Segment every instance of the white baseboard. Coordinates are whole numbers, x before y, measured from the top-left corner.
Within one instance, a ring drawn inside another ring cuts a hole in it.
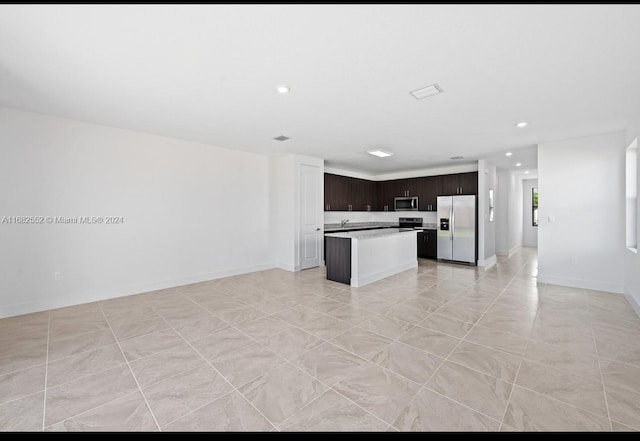
[[[400,272],[419,267],[418,266],[418,261],[417,260],[404,264],[372,274],[368,275],[364,277],[357,278],[351,277],[351,286],[356,287],[360,287],[374,282],[396,274]]]
[[[488,258],[483,260],[478,260],[477,266],[483,267],[484,270],[488,270],[492,267],[497,263],[496,255],[493,255]]]
[[[209,273],[187,276],[175,279],[140,284],[72,294],[59,297],[42,299],[0,306],[0,318],[4,318],[36,312],[88,303],[164,289],[237,275],[270,269],[276,266],[271,263],[261,264],[222,270]]]
[[[629,290],[625,290],[624,294],[626,299],[627,299],[638,316],[640,316],[640,303],[632,294]]]
[[[538,282],[542,283],[558,285],[579,288],[589,289],[599,291],[603,291],[617,293],[624,293],[624,285],[610,282],[594,280],[577,279],[559,276],[549,275],[539,273],[537,277]]]
[[[277,262],[275,265],[276,268],[278,268],[293,272],[297,271],[300,269],[296,269],[296,266],[292,264],[287,263]]]
[[[520,250],[521,246],[522,245],[516,245],[516,246],[510,249],[508,253],[508,257],[510,258],[511,257],[519,250]]]
[[[507,251],[496,251],[496,255],[500,256],[504,256],[509,258],[513,256],[521,247],[523,245],[517,245]]]

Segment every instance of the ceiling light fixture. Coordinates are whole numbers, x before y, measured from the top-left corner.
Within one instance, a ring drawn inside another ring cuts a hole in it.
[[[528,170],[523,173],[528,174],[530,173],[530,172]]]
[[[411,95],[418,100],[419,100],[435,95],[442,93],[443,89],[439,85],[434,83],[432,85],[416,90],[410,92]]]
[[[522,121],[524,122],[520,122],[515,125],[519,128],[523,128],[527,126],[528,124],[529,123]]]
[[[511,152],[507,152],[506,151],[505,156],[509,157],[513,155],[513,153]]]
[[[368,154],[382,158],[391,156],[394,154],[380,149],[376,149],[374,150],[368,150],[367,152]]]
[[[284,85],[281,85],[277,87],[277,91],[282,94],[285,94],[289,92],[290,90],[290,88]]]
[[[514,165],[517,167],[523,166],[522,165],[522,163],[519,162]]]

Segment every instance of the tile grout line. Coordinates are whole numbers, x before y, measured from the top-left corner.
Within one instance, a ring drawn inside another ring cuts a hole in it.
[[[425,385],[421,390],[425,390],[436,394],[446,399],[464,407],[493,421],[500,425],[500,421],[494,417],[488,415],[469,406],[469,405],[447,396],[442,393],[430,388]]]
[[[70,417],[52,424],[51,424],[45,428],[50,428],[55,425],[61,423],[70,418],[75,418],[86,414],[92,411],[113,403],[118,400],[135,394],[139,392],[137,389],[133,391],[128,393],[122,396],[117,397],[103,403],[82,411]],[[59,386],[54,386],[57,387]]]
[[[442,360],[429,377],[421,386],[411,399],[406,407],[409,407],[414,402],[416,398],[426,387],[429,382],[437,372],[444,364],[447,360],[450,354],[445,357],[438,356],[437,354],[433,354],[427,351],[417,348],[417,349],[432,355],[442,358]],[[429,314],[422,321],[426,320],[429,317],[445,306],[451,299],[449,299],[439,307],[435,310]],[[462,338],[454,337],[457,339],[459,339],[459,341],[456,345],[451,351],[452,354],[457,347],[463,340],[463,338],[473,329],[473,325]],[[395,427],[392,422],[391,427],[397,430],[401,430]],[[404,332],[398,339],[405,335],[408,331]],[[445,397],[449,400],[451,398]],[[432,330],[434,332],[440,332],[436,331]],[[466,404],[465,407],[469,407]],[[414,326],[418,326],[417,324]],[[412,347],[414,346],[408,345]],[[402,343],[404,342],[399,342]],[[451,400],[454,401],[456,400]]]
[[[151,305],[145,300],[144,300],[147,305],[151,307],[156,314],[178,335],[182,338],[185,343],[201,357],[203,361],[207,364],[223,379],[231,386],[233,390],[237,393],[265,419],[270,424],[277,429],[275,424],[268,419],[262,412],[235,387],[214,365],[205,357],[180,333],[161,315],[157,313],[155,307]],[[192,299],[181,293],[180,294],[185,298],[202,308],[217,318],[220,318],[206,309],[202,305],[198,304]],[[176,419],[171,422],[172,423],[196,411],[198,409],[194,409]],[[242,332],[234,326],[221,319],[225,324],[229,324],[229,327],[234,328],[237,332]],[[216,400],[212,400],[204,405],[207,405]],[[215,399],[221,398],[225,394]],[[159,430],[162,430],[159,425],[158,424]],[[278,357],[282,358],[278,353]]]
[[[330,386],[323,382],[319,379],[309,374],[299,367],[294,364],[289,360],[283,357],[268,347],[266,348],[273,352],[296,369],[300,371],[314,380],[327,387],[327,391],[324,392],[316,397],[304,406],[293,413],[286,418],[282,422],[277,425],[272,422],[257,409],[263,417],[273,425],[276,430],[280,431],[279,428],[281,426],[298,412],[300,411],[325,394],[328,390],[332,390],[358,407],[367,413],[391,427],[391,425],[357,403],[350,399],[334,389]],[[265,315],[268,317],[273,317],[294,328],[302,331],[317,338],[324,342],[320,344],[328,343],[342,349],[346,352],[359,358],[366,361],[358,366],[358,367],[368,362],[370,362],[378,366],[378,365],[368,360],[361,356],[341,347],[330,342],[330,341],[317,336],[309,332],[298,326],[279,318],[274,315],[283,311],[279,311],[272,314]],[[234,325],[229,326],[233,328],[238,332],[244,335],[262,346],[266,346],[262,342],[256,339],[250,335],[245,333]],[[207,309],[202,305],[189,298],[189,300],[196,304],[198,306],[205,309],[210,313],[215,316],[212,312]],[[253,406],[253,405],[243,394],[238,391],[239,394]],[[262,374],[250,380],[245,384],[258,378],[265,374]],[[314,349],[312,348],[307,351],[303,352],[300,356]],[[357,326],[348,322],[344,322],[350,324],[352,328]],[[283,309],[285,310],[291,309],[297,305],[295,305],[288,308]],[[318,312],[324,315],[329,315],[319,311]],[[260,310],[262,312],[266,311]],[[276,366],[270,370],[274,369]]]
[[[596,357],[598,365],[598,371],[599,369],[601,383],[602,383],[605,406],[609,423],[610,429],[613,433],[613,424],[611,418],[610,410],[607,397],[605,380],[604,379],[604,375],[602,371],[602,365],[601,360],[599,354],[598,347],[593,326],[589,298],[587,295],[587,305],[589,312],[589,325],[596,353]]]
[[[388,369],[376,363],[371,360],[367,360],[363,364],[367,363],[371,363],[378,367],[379,367],[384,370],[387,370],[397,375],[406,381],[409,381],[416,384],[420,387],[416,393],[409,402],[409,405],[414,401],[417,396],[426,386],[426,385],[437,371],[448,359],[449,355],[450,355],[454,352],[457,347],[463,340],[466,335],[475,327],[475,323],[469,330],[462,338],[458,337],[450,336],[452,337],[460,340],[457,345],[453,348],[451,352],[446,358],[421,349],[420,348],[416,348],[410,345],[408,345],[408,346],[425,353],[436,356],[436,357],[443,358],[443,360],[440,364],[434,371],[424,384],[420,385],[420,383],[417,383],[412,380],[408,379],[402,375],[390,369]],[[417,326],[420,326],[417,324],[413,324],[400,319],[396,319],[392,317],[390,317],[386,315],[380,314],[388,318],[394,319],[411,325],[411,328],[406,331],[398,336],[396,339],[392,340],[392,342],[385,346],[385,349],[391,345],[392,344],[397,342],[405,345],[407,344],[400,341],[399,340],[400,338],[406,334],[412,329]],[[434,314],[439,310],[446,305],[452,300],[462,294],[462,291],[460,294],[451,298],[446,301],[435,310],[429,313],[425,319],[421,320],[421,322],[433,314]],[[452,399],[448,397],[445,397],[448,399],[464,406],[472,410],[477,413],[481,414],[495,421],[498,421],[494,419],[496,418],[489,417],[488,415],[484,415],[482,412],[478,412],[478,411],[462,403],[458,403],[457,401]],[[338,391],[333,388],[331,385],[330,389],[347,399],[353,403],[357,406],[369,413],[372,413],[365,409],[363,408],[359,405]],[[501,291],[495,298],[493,302],[487,307],[487,311],[497,299],[508,286],[509,284],[508,282]],[[357,354],[353,353],[347,349],[343,348],[342,347],[330,342],[331,341],[327,341],[327,342],[345,350],[347,352],[360,358],[365,358],[363,357],[362,357]],[[387,423],[376,416],[376,418],[377,418],[389,425],[389,427],[396,429],[398,429],[391,424],[393,423]],[[463,291],[464,292],[469,290],[474,286],[472,285],[471,285]],[[357,327],[361,329],[365,329],[359,326],[359,324],[357,325],[352,325],[352,327]],[[516,277],[517,273],[515,273],[511,280]],[[449,278],[444,280],[452,280]],[[477,320],[479,321],[482,317],[482,316]],[[396,305],[400,303],[402,302],[397,302]],[[368,310],[364,311],[370,312],[372,312]],[[390,337],[383,336],[383,337],[388,338]],[[376,333],[378,335],[382,335],[377,333]],[[436,332],[440,332],[438,331],[433,331]],[[350,324],[352,323],[346,322]],[[348,332],[348,330],[344,332]],[[376,332],[370,331],[374,333]],[[523,266],[526,265],[525,263]],[[411,296],[414,297],[416,296]],[[359,309],[361,308],[356,308]],[[335,319],[338,320],[340,319]],[[449,334],[444,334],[447,335]],[[478,372],[480,371],[475,371]],[[317,396],[316,399],[318,398]]]
[[[412,399],[409,404],[410,405],[415,399],[427,386],[427,385],[435,375],[449,359],[450,356],[454,353],[457,348],[472,331],[499,297],[502,295],[509,285],[526,264],[523,264],[518,272],[515,273],[511,278],[509,283],[505,286],[491,303],[486,309],[480,317],[458,342],[451,350],[447,356],[442,358],[444,359],[439,366],[434,371],[427,381],[425,382]],[[479,413],[477,410],[470,408]],[[505,407],[507,407],[508,401]],[[445,398],[451,399],[447,397]]]
[[[580,410],[585,412],[596,417],[601,418],[608,421],[608,418],[593,411],[594,410],[589,410],[574,404],[567,402],[546,394],[540,392],[525,386],[517,385],[520,388],[529,392],[531,392],[550,400],[578,410]]]
[[[98,303],[101,312],[108,326],[121,353],[122,357],[123,357],[131,375],[134,380],[143,399],[155,423],[158,430],[160,430],[160,426],[158,422],[138,381],[134,374],[129,362],[125,355],[112,327],[100,303]]]
[[[389,427],[391,425],[367,409],[364,408],[354,401],[333,388],[334,387],[329,385],[314,377],[303,370],[299,367],[290,362],[289,362],[294,368],[300,371],[306,375],[310,377],[327,388],[325,391],[317,396],[300,408],[295,410],[292,414],[287,417],[280,423],[276,427],[277,431],[281,431],[280,428],[284,427],[285,423],[291,419],[303,410],[319,399],[330,391],[332,391],[348,401],[357,407]],[[367,363],[363,363],[362,365],[358,366],[359,367]]]
[[[437,372],[448,359],[449,357],[462,342],[464,339],[471,331],[475,326],[475,322],[472,327],[466,332],[464,336],[459,337],[450,336],[459,340],[459,341],[456,345],[446,357],[442,357],[438,355],[424,350],[419,348],[416,348],[410,345],[409,346],[418,350],[443,359],[442,361],[429,377],[421,386],[416,393],[409,402],[408,407],[422,391]],[[433,311],[426,316],[421,322],[425,320],[430,316],[436,313],[442,308],[446,306],[449,302],[459,296],[455,296],[449,299]],[[397,342],[404,344],[407,344],[400,341],[400,339],[412,329],[416,326],[420,326],[418,324],[414,324],[413,327],[408,330],[395,339],[392,343]],[[493,302],[498,298],[508,285],[508,283],[496,297]],[[464,403],[459,403],[472,410],[483,415],[482,413],[463,404]],[[447,397],[446,398],[452,401],[457,402],[457,401]],[[397,428],[391,424],[389,425],[396,430]],[[476,323],[483,317],[481,316]],[[434,332],[438,332],[440,331],[431,330]],[[493,303],[487,308],[487,311]],[[471,289],[472,286],[465,290]],[[385,369],[384,367],[380,366],[383,369]],[[450,280],[449,278],[444,280]],[[445,335],[449,335],[447,334],[443,333]],[[373,363],[378,366],[376,363]],[[435,390],[434,392],[438,393]],[[461,295],[461,293],[457,295]],[[391,372],[395,372],[391,370]],[[404,378],[404,376],[400,375]],[[496,419],[490,418],[494,420]]]
[[[44,391],[43,410],[42,431],[44,432],[45,428],[46,414],[47,387],[48,377],[48,369],[49,347],[50,336],[51,318],[51,313],[50,310],[48,314],[47,337],[46,351],[45,362],[45,370]]]
[[[461,337],[450,336],[463,341],[470,332],[478,326],[478,322],[486,315],[491,307],[496,302],[498,298],[501,298],[504,294],[504,292],[518,276],[522,270],[524,268],[522,268],[511,278],[511,282],[504,286],[500,293],[491,303],[484,312],[478,321],[475,322],[471,328],[464,336],[460,338]],[[45,394],[45,402],[44,404],[46,409],[46,397],[48,372],[48,360],[49,346],[50,342],[49,338],[51,319],[51,315],[49,315],[48,320],[49,320],[48,325],[49,326],[47,340],[46,359],[45,363],[47,367],[45,369],[45,388],[44,392]],[[411,323],[403,321],[403,320],[388,316],[384,314],[377,313],[377,312],[366,309],[363,309],[363,310],[372,314],[376,314],[379,315],[411,325],[411,328],[404,333],[399,337],[392,341],[392,343],[398,341],[401,336],[405,334],[411,329],[416,326],[420,326],[419,324]],[[330,341],[315,335],[304,329],[283,320],[276,317],[279,320],[281,320],[288,325],[294,328],[296,328],[306,333],[308,333],[312,335],[317,338],[324,343],[335,344]],[[264,315],[268,317],[273,317],[278,312],[270,314],[263,310],[258,307],[257,307],[245,300],[236,300],[239,302],[247,306],[258,310],[266,314]],[[447,361],[451,361],[452,363],[456,363],[450,360],[449,359],[449,358],[460,344],[460,342],[458,342],[458,343],[445,359],[429,378],[429,380],[427,380],[427,384],[430,381],[433,376],[441,366]],[[550,399],[570,406],[579,409],[581,409],[581,408],[570,403],[565,403],[565,402],[538,392],[531,390],[531,392],[535,393]],[[299,304],[302,306],[312,309],[320,314],[325,315],[323,316],[328,316],[336,320],[341,320],[331,316],[327,313],[325,312],[302,303]],[[601,357],[600,357],[598,352],[597,351],[597,345],[596,348],[596,358],[597,358],[601,381],[604,388],[604,380],[602,375],[601,364]],[[406,378],[390,369],[388,369],[384,367],[377,364],[370,360],[366,360],[366,363],[371,363],[376,365],[384,370],[387,370],[394,373],[403,378],[403,380],[414,382],[411,380]],[[254,341],[264,346],[267,346],[262,344],[262,341],[257,340],[241,331],[234,325],[230,325],[230,328],[232,328],[237,331],[246,336],[253,341]],[[514,387],[515,386],[515,381],[517,381],[518,376],[525,357],[524,358],[524,354],[521,358],[519,366],[513,384]],[[297,366],[293,364],[290,360],[284,358],[278,354],[280,358],[282,358],[287,362],[297,369],[312,377],[313,378],[314,377],[307,373]],[[381,334],[377,334],[377,333],[373,331],[369,331],[368,329],[360,327],[360,323],[357,325],[353,325],[348,322],[344,322],[348,324],[353,328],[353,327],[357,327],[376,334],[381,335],[386,338],[390,338]],[[342,303],[342,302],[333,298],[327,297],[314,293],[309,293],[309,295],[313,295],[318,297],[325,298]],[[591,321],[592,321],[592,317],[590,316],[589,320],[590,320],[592,338],[593,338],[595,343],[595,336],[593,327]],[[452,300],[463,294],[461,293],[451,299],[447,300],[443,305],[440,305],[439,309],[443,307],[447,304]],[[607,413],[609,416],[608,418],[611,429],[612,427],[613,419],[612,421],[609,412],[608,403],[607,405]],[[339,392],[323,383],[319,380],[314,378],[315,380],[328,387],[328,390],[332,390],[342,396]],[[525,340],[527,340],[525,347],[525,354],[530,342],[531,338],[525,338]],[[485,346],[481,344],[475,343],[473,343],[487,348],[498,351],[507,353],[507,352]],[[480,414],[484,415],[482,412],[479,412],[466,405],[462,403],[458,403]],[[360,358],[363,358],[358,355],[351,352],[344,348],[341,347],[339,348]],[[428,317],[429,317],[437,312],[437,310],[435,310],[427,315],[427,317],[419,322],[420,323],[426,319]],[[511,392],[507,401],[507,407],[510,402],[511,398],[511,396],[513,393],[513,386]],[[423,349],[417,348],[412,347],[414,346],[408,345],[411,347],[422,352],[428,353],[431,354],[430,352],[422,350]],[[205,307],[204,309],[208,312],[215,317],[219,317],[217,315],[213,313]],[[392,428],[396,429],[391,424],[387,423],[382,420],[379,420],[384,422],[388,427],[388,428]],[[202,306],[191,299],[183,295],[183,297],[187,298],[194,303],[200,307],[202,307]],[[318,396],[308,403],[302,408],[304,408],[310,404],[318,398],[320,397]],[[477,371],[476,369],[468,368],[470,369],[481,373],[485,375],[492,376],[491,374],[486,374],[483,372]],[[423,389],[427,388],[426,383],[419,389],[418,393]],[[444,397],[454,402],[458,402],[457,401],[445,396],[445,395],[440,394]],[[476,279],[476,283],[483,278],[484,278],[488,277],[485,274],[482,278]],[[247,284],[247,287],[251,287],[253,289],[260,289],[251,285]],[[556,346],[560,348],[565,348],[563,346],[559,345],[551,344],[554,346]],[[446,335],[450,335],[449,334],[443,333],[440,331],[433,330],[434,332],[438,332]],[[473,284],[472,286],[468,288],[464,291],[468,291],[473,288]],[[202,358],[208,362],[197,350],[196,351]],[[122,348],[121,348],[117,339],[116,338],[116,342],[119,346],[122,353]],[[281,425],[291,417],[291,416],[279,424]],[[485,416],[495,421],[497,421],[495,419],[486,415]],[[585,409],[583,409],[591,414],[593,414],[593,412]],[[45,418],[43,412],[43,429],[44,427],[44,422]],[[271,425],[278,430],[278,429],[274,424],[270,422]],[[183,336],[179,333],[177,334],[186,341]],[[85,411],[76,415],[80,415],[85,413],[89,411]],[[504,426],[504,422],[500,423],[500,427]],[[232,298],[228,295],[231,293],[225,292],[229,298]],[[537,312],[536,310],[536,317],[537,317],[539,313],[539,309]],[[110,325],[110,330],[113,335],[113,330]],[[343,397],[346,399],[352,402],[348,397]],[[104,403],[99,406],[96,407],[100,407],[108,403]],[[175,332],[177,332],[172,326],[171,329]],[[400,302],[396,302],[394,305],[402,302],[402,299]],[[310,350],[303,352],[305,353],[310,351],[313,349],[308,349]],[[153,332],[149,334],[145,334],[145,335],[149,335],[154,334]],[[605,403],[606,401],[606,390],[605,392]],[[120,398],[117,398],[109,402],[111,402],[116,400]],[[201,407],[208,405],[210,403],[208,403],[207,403]],[[489,276],[492,276],[492,273],[488,273]],[[343,305],[349,305],[351,304],[345,303]],[[530,390],[530,389],[522,387],[524,388],[522,389]],[[515,334],[513,334],[519,337],[521,337],[519,335]],[[283,284],[284,287],[287,287],[287,285]],[[274,297],[274,299],[280,298],[278,297]],[[211,334],[208,335],[212,335],[216,333],[215,332]],[[245,400],[247,399],[241,394]],[[356,402],[354,404],[359,407]],[[548,343],[543,341],[541,342],[545,343],[550,344]],[[89,351],[85,351],[82,353],[87,352],[91,352]],[[438,394],[438,392],[434,391],[433,392]],[[166,321],[163,316],[162,319]],[[104,311],[102,311],[102,312],[104,316]],[[243,322],[237,322],[239,324]],[[488,328],[492,328],[489,325]],[[320,396],[324,395],[324,393],[320,395]],[[415,399],[415,395],[412,400]],[[21,399],[23,397],[21,397],[17,399]],[[527,266],[526,262],[524,265]],[[66,358],[68,357],[62,357],[64,358],[62,359]],[[36,365],[36,366],[40,366],[41,365]],[[228,394],[224,394],[226,395],[222,395],[225,396]],[[218,399],[222,397],[221,395],[221,397],[217,398]],[[448,280],[450,279],[446,279],[444,280]],[[139,389],[141,391],[140,386]],[[371,413],[369,412],[367,411],[367,413]],[[503,415],[503,419],[504,421],[504,417]],[[202,338],[206,338],[206,335],[205,337]],[[403,344],[405,343],[400,342]],[[366,412],[366,409],[362,409],[365,410]],[[190,411],[188,414],[191,413]],[[269,421],[268,418],[267,421]],[[159,332],[161,331],[156,331]],[[101,348],[96,348],[99,349]],[[73,354],[76,355],[78,354]],[[126,356],[125,359],[126,361]],[[180,374],[175,374],[178,375]],[[135,375],[134,378],[135,380]],[[146,397],[145,400],[146,402]],[[10,400],[13,401],[15,400]],[[148,407],[148,402],[147,405]],[[506,414],[506,409],[505,412]],[[293,415],[296,413],[292,414]]]
[[[516,384],[522,365],[525,359],[525,355],[529,345],[530,340],[527,338],[524,350],[520,359],[517,371],[512,383],[510,392],[506,402],[505,408],[503,414],[498,431],[502,431],[501,430],[504,424],[504,420],[506,416]],[[538,313],[536,312],[536,318]]]
[[[507,399],[505,407],[498,431],[501,431],[504,425],[504,421],[506,417],[512,397],[522,365],[525,359],[528,347],[530,343],[531,339],[527,337],[525,347],[522,353],[519,365],[515,375],[509,395]],[[535,317],[533,323],[537,320],[540,311],[539,308],[536,312]],[[520,273],[524,267],[517,272],[516,276]],[[545,288],[541,288],[541,292],[543,292]]]

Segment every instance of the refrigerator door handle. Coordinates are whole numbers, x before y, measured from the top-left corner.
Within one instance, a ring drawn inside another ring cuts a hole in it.
[[[454,237],[454,221],[455,221],[454,217],[453,202],[450,208],[450,219],[449,232],[450,240],[453,241]]]

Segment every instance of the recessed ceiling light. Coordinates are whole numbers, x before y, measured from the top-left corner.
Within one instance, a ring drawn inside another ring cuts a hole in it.
[[[505,155],[506,156],[508,157],[513,155],[513,153],[511,152],[506,152]]]
[[[524,122],[520,122],[515,125],[519,128],[523,128],[527,126],[528,124],[529,123],[522,121]]]
[[[523,173],[528,174],[530,173],[530,172],[528,170]]]
[[[514,165],[517,167],[523,166],[522,165],[522,163],[519,162]]]
[[[434,83],[432,85],[416,90],[410,92],[411,95],[418,100],[420,100],[443,92],[443,89],[439,85]]]
[[[449,158],[452,160],[460,160],[465,158],[462,156],[454,156]]]
[[[371,150],[367,151],[367,153],[381,158],[388,157],[393,155],[393,153],[389,152],[379,149],[374,149],[376,150]]]
[[[283,135],[281,135],[272,139],[275,139],[273,140],[281,141],[285,141],[291,138],[288,137]]]
[[[285,94],[289,92],[290,90],[290,88],[284,85],[281,85],[277,87],[277,91],[282,94]]]

